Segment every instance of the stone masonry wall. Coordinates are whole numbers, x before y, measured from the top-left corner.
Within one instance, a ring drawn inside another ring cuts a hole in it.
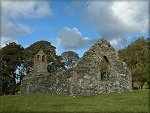
[[[38,72],[34,71],[30,73],[25,77],[23,78],[21,86],[21,92],[24,93],[44,92],[55,93],[59,93],[75,95],[87,95],[105,93],[121,92],[128,91],[132,91],[132,85],[131,74],[127,67],[125,63],[120,60],[117,53],[114,49],[110,44],[109,42],[104,39],[101,39],[96,42],[83,56],[79,61],[76,66],[72,67],[74,68],[69,69],[62,73],[51,74],[47,72]],[[109,72],[110,70],[109,79],[107,80],[103,80],[101,74],[102,71],[101,68],[102,60],[104,57],[107,61],[109,65]]]
[[[119,60],[117,53],[110,44],[110,43],[103,39],[98,41],[97,42],[97,43],[88,50],[80,60],[74,69],[74,75],[72,74],[69,75],[76,76],[75,83],[75,87],[73,93],[76,94],[94,94],[105,93],[118,92],[131,91],[132,89],[132,85],[131,74],[127,67],[124,63]],[[100,70],[101,60],[104,56],[108,59],[110,67],[110,76],[109,80],[105,80],[105,81],[100,79]]]
[[[57,93],[55,94],[61,93],[68,94],[69,92],[69,79],[65,77],[64,76],[64,75],[59,74],[49,75],[49,74],[45,76],[31,77],[29,77],[23,80],[22,83],[21,88],[22,86],[21,91],[23,93],[29,93],[42,92]],[[29,73],[33,75],[36,73]]]

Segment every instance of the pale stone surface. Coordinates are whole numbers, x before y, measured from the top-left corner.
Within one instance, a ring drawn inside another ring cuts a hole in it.
[[[37,54],[36,56],[35,54],[34,61],[34,66],[33,70],[36,72],[47,72],[47,65],[48,67],[47,63],[48,65],[47,61],[47,57],[45,53],[44,54],[43,50],[40,50]]]
[[[21,92],[24,93],[44,92],[57,93],[61,93],[75,95],[87,95],[94,94],[109,93],[118,92],[118,93],[126,91],[132,91],[132,85],[131,74],[127,67],[125,63],[119,60],[117,52],[114,49],[110,44],[109,42],[104,39],[100,39],[102,40],[99,40],[88,50],[74,67],[62,73],[58,73],[51,75],[48,73],[46,69],[47,65],[46,55],[41,51],[34,57],[35,62],[34,63],[34,71],[30,73],[25,77],[23,78],[21,86]],[[40,59],[40,62],[37,62],[37,58],[39,54],[41,59],[43,55],[45,56],[45,60]],[[105,61],[105,63],[104,64],[101,62]]]

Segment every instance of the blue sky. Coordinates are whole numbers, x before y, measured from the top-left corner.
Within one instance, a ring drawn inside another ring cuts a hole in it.
[[[1,47],[4,47],[6,43],[10,42],[15,41],[20,44],[24,47],[28,47],[31,44],[37,41],[44,40],[51,42],[56,48],[56,52],[59,56],[64,51],[72,50],[76,52],[81,56],[82,56],[84,52],[90,48],[99,38],[105,37],[114,47],[117,50],[126,46],[133,41],[137,39],[137,37],[143,36],[148,37],[149,20],[148,5],[148,0],[138,1],[103,1],[99,0],[99,1],[95,0],[91,1],[81,0],[46,0],[41,1],[33,0],[21,0],[23,1],[15,0],[13,1],[1,0]]]

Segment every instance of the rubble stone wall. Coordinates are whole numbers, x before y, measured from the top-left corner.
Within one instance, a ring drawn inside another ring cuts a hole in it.
[[[117,92],[131,91],[132,89],[132,85],[131,74],[129,70],[127,68],[126,64],[120,61],[120,60],[118,57],[117,53],[110,44],[110,43],[105,40],[98,40],[97,43],[88,50],[80,60],[75,68],[77,76],[76,85],[77,87],[74,93],[79,94],[93,94]],[[104,56],[105,57],[108,59],[110,70],[109,80],[101,80],[100,70],[101,60]]]
[[[69,83],[69,79],[60,74],[54,75],[56,74],[52,75],[47,74],[49,75],[44,74],[46,75],[42,76],[34,77],[29,77],[23,80],[22,83],[21,88],[22,86],[21,91],[23,93],[28,93],[43,92],[55,93],[57,94],[61,93],[68,94],[69,92],[69,88],[70,84]],[[29,73],[32,75],[38,74],[36,73]]]
[[[127,68],[126,64],[119,59],[117,53],[114,49],[110,44],[109,42],[104,39],[101,39],[96,42],[83,56],[79,61],[76,66],[62,73],[57,73],[52,75],[47,72],[43,73],[42,71],[41,75],[43,76],[36,76],[41,74],[40,73],[34,72],[32,72],[23,79],[22,82],[21,89],[22,93],[46,92],[55,93],[61,93],[75,95],[87,95],[105,93],[121,92],[128,91],[132,91],[132,82],[130,70]],[[102,79],[101,69],[102,59],[105,59],[108,63],[109,67],[109,77],[106,81]]]

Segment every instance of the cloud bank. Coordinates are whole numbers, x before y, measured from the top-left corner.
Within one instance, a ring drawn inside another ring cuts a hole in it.
[[[96,42],[97,39],[90,38],[86,37],[83,37],[81,33],[76,27],[72,28],[65,27],[61,29],[58,34],[56,38],[58,42],[58,45],[61,46],[62,46],[66,49],[81,49],[89,47],[95,42]]]
[[[133,41],[135,38],[132,36],[144,36],[148,35],[149,19],[148,5],[149,5],[148,1],[81,1],[83,2],[79,2],[75,3],[74,8],[70,7],[64,10],[68,12],[70,10],[69,15],[73,14],[75,16],[81,17],[79,23],[80,23],[86,26],[88,30],[92,30],[93,32],[93,28],[101,37],[107,38],[110,42],[115,48],[119,48],[123,47],[129,43],[129,41],[127,40]],[[22,24],[17,20],[26,19],[38,19],[46,17],[53,15],[53,10],[49,7],[49,3],[45,1],[1,1],[1,8],[2,25],[1,23],[2,34],[1,38],[6,38],[1,40],[1,47],[7,42],[14,40],[15,42],[17,35],[28,34],[34,32],[34,30],[31,26],[23,24]],[[98,39],[91,37],[86,37],[82,36],[82,33],[76,28],[76,24],[75,27],[71,28],[65,27],[61,29],[60,30],[56,38],[58,42],[59,46],[63,46],[66,49],[80,49],[84,48],[84,49],[89,47]],[[78,15],[83,15],[81,16]]]
[[[132,41],[134,41],[137,37],[144,36],[148,36],[149,24],[149,22],[148,1],[87,1],[81,9],[81,22],[86,28],[94,30],[102,37],[107,39],[117,50],[126,46]],[[81,32],[76,28],[66,28],[68,27],[61,29],[57,37],[57,39],[59,43],[59,45],[63,45],[66,48],[74,49],[85,48],[89,47],[98,39],[92,39],[92,37],[88,37],[86,41],[86,38],[82,36]],[[78,9],[77,10],[75,7],[74,12],[75,14],[75,8],[76,10],[76,14],[79,14]],[[82,3],[76,4],[79,5],[83,5],[83,1]]]
[[[39,1],[1,1],[1,18],[2,16],[1,23],[2,23],[1,26],[2,31],[1,32],[1,42],[0,47],[6,46],[5,45],[5,44],[11,41],[17,41],[16,36],[24,34],[28,34],[34,32],[34,29],[30,26],[17,22],[18,19],[25,19],[23,18],[30,19],[37,19],[52,15],[52,10],[50,8],[48,3],[47,2]]]
[[[11,18],[15,19],[20,17],[23,18],[21,17],[30,18],[41,18],[46,16],[50,16],[52,15],[52,11],[49,7],[49,4],[47,2],[39,1],[12,1],[14,2],[10,1],[2,1],[2,15],[8,18]]]
[[[148,15],[148,1],[105,1],[96,1],[92,2],[88,2],[86,6],[85,7],[83,19],[88,25],[93,25],[94,26],[96,31],[103,37],[107,38],[111,43],[115,45],[123,43],[125,41],[125,37],[132,35],[138,34],[142,35],[148,34],[149,20]]]
[[[27,33],[31,33],[33,30],[33,29],[26,25],[20,23],[16,23],[9,21],[3,19],[2,22],[1,26],[2,30],[2,36],[5,37],[14,37],[21,34]]]

